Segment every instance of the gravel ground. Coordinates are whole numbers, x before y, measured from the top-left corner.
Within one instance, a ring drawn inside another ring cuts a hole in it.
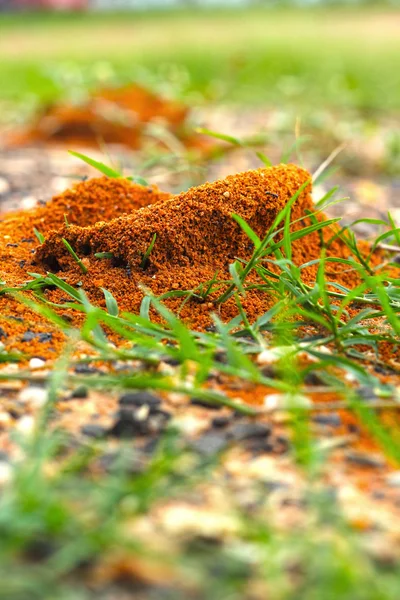
[[[179,398],[172,394],[156,395],[143,393],[115,396],[84,390],[71,390],[58,401],[52,424],[70,432],[70,444],[73,449],[94,439],[103,440],[102,453],[93,469],[104,473],[113,464],[120,440],[131,439],[136,450],[131,467],[133,472],[141,471],[152,454],[167,423],[172,423],[182,434],[185,441],[201,455],[207,457],[218,451],[226,450],[216,478],[197,490],[196,494],[154,508],[148,516],[135,524],[135,533],[163,549],[192,536],[221,542],[234,534],[238,524],[230,513],[233,497],[245,511],[267,516],[282,531],[305,525],[312,517],[306,503],[310,490],[301,470],[294,465],[289,430],[290,414],[283,409],[273,411],[257,421],[235,414],[225,408],[213,409],[196,400]],[[348,522],[360,533],[363,545],[370,555],[389,563],[400,555],[400,475],[376,448],[366,450],[362,443],[362,434],[355,424],[338,412],[320,410],[312,417],[312,428],[328,458],[322,472],[323,487],[341,506]],[[33,207],[38,202],[44,202],[82,178],[94,175],[94,171],[62,149],[33,147],[24,149],[0,150],[0,204],[2,212]],[[0,416],[0,485],[11,476],[11,465],[17,451],[11,432],[29,434],[46,396],[40,378],[48,371],[45,363],[36,363],[38,381],[26,387],[20,382],[1,383],[2,405]],[[389,207],[400,221],[399,183],[395,179],[367,177],[342,173],[336,176],[352,200],[331,210],[335,214],[343,214],[347,222],[363,217],[382,217]],[[214,179],[234,171],[245,170],[257,165],[252,151],[240,149],[207,166],[201,174],[202,179]],[[190,181],[187,170],[181,176],[158,167],[145,176],[168,190],[183,187]],[[240,399],[249,394],[245,386],[215,378],[214,387]],[[119,150],[112,153],[134,172],[141,163],[141,154]],[[115,596],[111,585],[109,593],[103,586],[104,599],[122,598],[120,589]],[[371,234],[371,226],[362,224],[357,229],[363,237]],[[316,200],[324,193],[323,185],[315,190]],[[158,369],[175,369],[175,365],[159,364]],[[234,130],[235,120],[232,116],[229,124]],[[316,384],[314,391],[324,397]],[[194,184],[200,175],[191,175]]]

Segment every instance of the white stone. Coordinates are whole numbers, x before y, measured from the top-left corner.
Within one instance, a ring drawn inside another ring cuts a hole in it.
[[[47,392],[44,388],[36,386],[29,386],[20,391],[19,400],[24,403],[29,404],[37,408],[39,408],[45,404],[47,400]]]
[[[23,198],[21,202],[21,207],[25,209],[29,209],[34,208],[37,204],[37,199],[33,196],[27,196]]]
[[[6,178],[0,177],[0,195],[2,195],[6,194],[10,191],[10,187],[9,183]]]
[[[206,507],[200,507],[181,504],[175,504],[164,509],[162,515],[162,526],[166,531],[175,535],[191,535],[195,534],[213,538],[222,537],[236,533],[238,529],[238,524],[233,516],[212,511]]]
[[[386,476],[386,480],[389,485],[395,487],[400,487],[400,471],[396,471],[391,473]]]
[[[268,349],[263,350],[257,357],[257,363],[261,365],[268,364],[275,362],[285,357],[290,354],[294,354],[297,350],[297,347],[292,345],[288,346],[280,346]]]
[[[28,436],[33,433],[35,426],[35,421],[32,415],[26,415],[24,416],[18,420],[16,426],[16,430],[22,434]]]
[[[292,408],[310,408],[312,405],[312,401],[307,397],[301,394],[280,394],[270,394],[265,396],[263,402],[264,408],[271,411],[276,410],[289,410]]]
[[[32,369],[37,369],[43,367],[46,363],[45,361],[39,358],[31,358],[29,362],[29,367]]]
[[[184,434],[190,437],[194,435],[200,434],[208,428],[208,421],[192,415],[188,414],[175,416],[172,421],[172,425],[176,427]]]
[[[54,193],[60,193],[64,191],[69,188],[71,183],[70,179],[63,177],[57,176],[59,177],[54,177],[51,182],[51,186]]]

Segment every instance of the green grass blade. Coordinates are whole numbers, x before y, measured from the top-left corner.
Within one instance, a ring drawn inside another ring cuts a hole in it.
[[[85,155],[81,153],[70,150],[69,151],[70,154],[78,158],[87,164],[93,167],[102,173],[106,176],[110,178],[121,178],[122,174],[108,166]]]

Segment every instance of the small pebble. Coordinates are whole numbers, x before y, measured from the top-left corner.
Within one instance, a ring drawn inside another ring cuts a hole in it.
[[[264,407],[268,410],[278,410],[294,408],[310,408],[312,405],[312,401],[308,397],[301,394],[292,395],[286,394],[281,394],[277,393],[275,394],[270,394],[264,397]]]
[[[37,369],[42,367],[45,366],[46,363],[47,362],[39,358],[31,358],[29,362],[29,367],[32,369]]]
[[[210,456],[219,452],[225,448],[227,444],[226,435],[223,435],[212,432],[208,432],[191,443],[191,447],[195,450],[201,454],[206,456]]]
[[[27,196],[21,199],[21,207],[28,210],[33,208],[35,207],[37,203],[37,199],[33,196]]]
[[[21,339],[22,342],[29,342],[33,340],[37,337],[37,334],[31,331],[28,331],[24,333]]]
[[[265,424],[261,423],[239,423],[235,425],[230,429],[228,434],[229,438],[236,441],[240,441],[245,440],[256,437],[268,437],[271,433],[271,427]]]
[[[135,407],[139,407],[145,405],[152,407],[158,407],[161,403],[161,399],[157,396],[146,391],[135,392],[127,393],[123,395],[119,398],[119,402],[120,406],[126,407],[130,406]]]
[[[7,194],[10,190],[10,185],[8,181],[4,177],[0,177],[0,196],[3,195]]]
[[[82,385],[81,385],[77,387],[71,392],[70,398],[78,398],[82,399],[88,397],[88,390],[86,386]]]
[[[217,351],[214,356],[214,360],[219,363],[222,364],[227,364],[228,362],[228,360],[227,355],[225,351],[221,350],[222,351]]]
[[[97,424],[93,424],[89,423],[90,424],[83,425],[81,428],[81,432],[85,435],[92,438],[99,439],[105,436],[106,432],[105,428]]]
[[[47,400],[47,392],[45,388],[36,386],[28,386],[21,390],[18,397],[19,401],[25,404],[29,404],[35,407],[39,408],[45,404]]]
[[[319,374],[313,371],[311,371],[306,374],[304,381],[306,385],[315,386],[321,386],[326,385],[324,381]]]
[[[38,336],[39,341],[43,343],[45,343],[51,341],[53,336],[52,337],[52,333],[39,333]]]
[[[399,470],[391,473],[386,476],[386,481],[390,486],[395,487],[400,487],[400,472]]]
[[[103,372],[96,368],[91,366],[84,363],[77,365],[74,369],[75,373],[80,374],[102,374]]]
[[[109,435],[119,438],[130,438],[142,435],[147,432],[147,421],[138,420],[132,412],[125,409],[121,409],[118,414],[117,419],[113,425],[108,431]]]
[[[221,428],[227,426],[230,422],[231,419],[227,416],[218,416],[214,418],[213,419],[211,423],[212,427],[217,428]]]
[[[23,415],[18,421],[16,425],[16,429],[18,432],[27,436],[31,435],[33,433],[35,426],[35,421],[32,415]]]
[[[356,391],[357,395],[363,400],[368,402],[369,401],[374,401],[378,400],[378,398],[373,388],[366,386],[360,386]]]
[[[285,346],[278,346],[273,348],[269,348],[262,351],[257,357],[257,363],[260,365],[267,365],[278,361],[290,355],[294,355],[294,353],[298,350],[296,346],[290,345]]]
[[[339,414],[335,413],[328,413],[324,414],[322,413],[318,413],[312,417],[313,422],[321,425],[325,425],[334,427],[338,427],[342,424],[342,420]]]
[[[385,462],[381,457],[371,454],[364,453],[360,452],[351,451],[346,454],[346,461],[362,466],[374,468],[381,468],[385,466]]]

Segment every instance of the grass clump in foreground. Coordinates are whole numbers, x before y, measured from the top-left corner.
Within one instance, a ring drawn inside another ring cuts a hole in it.
[[[313,434],[312,417],[316,411],[348,410],[392,463],[400,464],[399,433],[379,418],[383,409],[398,407],[398,369],[387,361],[398,348],[400,329],[400,283],[389,255],[382,253],[378,262],[361,251],[349,228],[336,228],[336,234],[348,248],[348,259],[328,256],[324,242],[313,286],[301,277],[306,266],[293,263],[292,243],[332,225],[311,215],[308,230],[293,231],[291,210],[298,192],[278,214],[262,240],[239,215],[232,215],[253,245],[254,251],[248,261],[236,256],[229,270],[232,279],[220,281],[217,275],[198,290],[172,291],[160,298],[145,289],[139,315],[121,311],[111,292],[104,288],[105,310],[90,301],[83,284],[72,286],[56,273],[36,274],[23,286],[14,289],[3,285],[2,293],[13,296],[65,334],[65,350],[50,372],[39,377],[28,369],[0,374],[0,379],[47,384],[47,401],[27,435],[19,434],[20,459],[10,469],[10,481],[3,487],[0,498],[1,574],[4,598],[91,598],[140,589],[144,598],[261,598],[291,599],[328,598],[393,600],[399,596],[399,563],[395,560],[385,561],[348,522],[330,486],[323,482],[331,452],[347,441],[343,437],[323,439]],[[240,424],[273,422],[275,412],[286,412],[291,449],[287,451],[304,486],[305,517],[289,527],[277,527],[267,486],[274,484],[263,475],[248,482],[245,474],[258,463],[244,461],[237,486],[229,468],[230,443],[205,453],[173,419],[155,439],[149,429],[146,436],[157,442],[155,452],[145,452],[130,438],[111,448],[108,441],[114,427],[93,443],[81,439],[77,448],[57,425],[58,406],[70,391],[82,387],[111,394],[141,390],[187,397],[234,412]],[[212,331],[193,331],[163,303],[174,296],[189,304],[203,294],[215,304]],[[243,306],[244,298],[256,284],[259,294],[274,295],[275,303],[266,313],[251,321]],[[231,397],[227,383],[233,379],[240,390],[263,388],[267,404],[252,406]],[[60,306],[51,302],[45,292],[49,287],[63,290],[64,306],[80,315],[80,328],[60,318]],[[329,279],[329,269],[339,265],[357,272],[361,283],[349,289]],[[219,306],[234,298],[238,314],[229,322],[220,321]],[[177,503],[177,521],[186,521],[187,529],[168,526],[161,516]],[[398,237],[391,218],[379,224],[387,229],[370,248]],[[204,491],[212,488],[222,501],[217,510]],[[82,357],[73,352],[78,342],[91,349]],[[204,524],[205,514],[217,515],[210,530]],[[245,480],[250,497],[243,500],[240,490]],[[367,404],[363,398],[365,388],[375,392]],[[329,400],[329,404],[314,403],[319,394]],[[188,519],[188,503],[191,511],[196,527]],[[110,343],[111,336],[119,336],[120,344]],[[223,384],[209,386],[210,378]],[[87,375],[82,366],[94,368]],[[258,284],[248,277],[256,273]]]

